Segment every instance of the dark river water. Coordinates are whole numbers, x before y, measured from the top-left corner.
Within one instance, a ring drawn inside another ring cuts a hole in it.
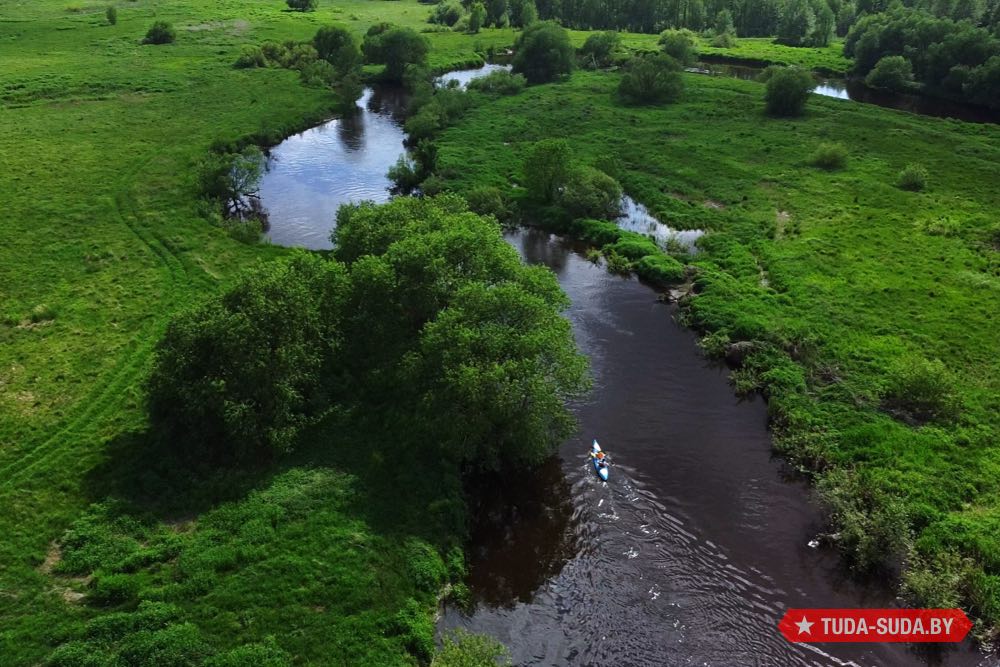
[[[834,553],[808,545],[822,527],[807,488],[772,456],[763,400],[737,400],[727,381],[727,371],[700,355],[694,335],[673,322],[674,310],[638,281],[613,276],[585,259],[575,247],[545,233],[521,229],[506,237],[528,262],[549,266],[573,302],[568,313],[578,345],[591,359],[595,390],[575,408],[580,422],[580,434],[564,444],[557,456],[534,473],[479,489],[470,555],[470,607],[444,609],[438,629],[460,627],[490,633],[510,648],[516,665],[585,665],[613,667],[675,665],[998,665],[968,646],[918,653],[902,645],[790,645],[779,634],[776,623],[787,607],[873,607],[894,603],[885,589],[859,586],[843,576]],[[274,149],[262,187],[262,202],[270,210],[272,242],[316,249],[330,247],[329,234],[338,205],[351,201],[388,199],[386,172],[402,152],[404,96],[392,90],[366,90],[355,118],[334,120],[290,138]],[[651,219],[641,206],[627,199],[624,226],[649,231],[659,238],[675,233]],[[590,439],[597,437],[613,459],[609,483],[600,483],[587,461]],[[676,241],[691,244],[698,234],[691,232]],[[461,72],[462,81],[485,72]]]

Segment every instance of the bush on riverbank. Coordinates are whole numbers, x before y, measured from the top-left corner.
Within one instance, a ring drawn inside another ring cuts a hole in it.
[[[765,100],[767,113],[771,115],[789,117],[802,115],[810,93],[815,87],[815,83],[809,71],[794,67],[768,67],[762,77],[765,81]]]

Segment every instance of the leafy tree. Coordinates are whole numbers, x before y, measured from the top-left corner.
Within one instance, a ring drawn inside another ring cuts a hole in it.
[[[442,646],[431,662],[431,667],[509,667],[511,663],[508,652],[504,646],[489,636],[473,634],[460,630],[444,638]]]
[[[337,374],[333,359],[338,347],[337,313],[345,278],[341,265],[299,252],[290,259],[263,266],[242,276],[231,289],[201,306],[173,318],[159,347],[148,387],[152,421],[168,443],[182,455],[205,461],[227,461],[269,457],[291,450],[298,430],[320,415],[329,404],[326,385]]]
[[[971,102],[1000,109],[1000,55],[992,57],[982,65],[973,69],[969,73],[967,81],[963,85],[962,90]]]
[[[498,27],[506,27],[510,19],[509,15],[508,0],[487,0],[485,4],[486,15],[484,25]]]
[[[544,83],[568,74],[572,70],[574,51],[567,32],[559,24],[549,21],[533,23],[525,28],[518,36],[514,46],[513,71],[524,75],[529,84]]]
[[[575,218],[588,218],[611,219],[618,217],[621,213],[622,189],[617,181],[600,170],[590,167],[578,167],[571,170],[559,199],[563,207]]]
[[[523,0],[518,26],[524,28],[532,25],[538,20],[539,16],[534,0]]]
[[[478,33],[486,20],[487,14],[485,5],[482,2],[478,1],[472,4],[470,8],[468,32],[474,34]]]
[[[768,114],[776,116],[797,116],[803,114],[808,96],[816,85],[809,71],[794,67],[780,67],[767,69],[771,71],[767,75],[765,96],[766,108]]]
[[[401,81],[408,65],[425,65],[430,46],[427,38],[409,28],[373,26],[365,37],[362,48],[367,63],[385,64],[384,77],[392,81]],[[375,28],[383,28],[374,32]]]
[[[319,29],[311,42],[317,53],[317,57],[329,63],[335,68],[337,75],[341,77],[358,74],[360,70],[361,56],[358,46],[352,33],[342,26],[324,26]]]
[[[225,216],[243,217],[250,211],[255,210],[254,200],[258,199],[259,184],[264,171],[265,161],[263,153],[256,146],[249,146],[237,153],[212,153],[202,165],[200,173],[200,183],[202,194],[208,198],[221,202]]]
[[[149,44],[160,45],[174,42],[176,39],[176,32],[170,23],[163,21],[156,21],[149,29],[142,43]]]
[[[286,4],[292,11],[307,12],[315,11],[317,7],[317,0],[286,0]]]
[[[105,14],[108,25],[115,25],[117,22],[117,9],[113,6],[109,6],[106,10]]]
[[[621,38],[618,32],[611,31],[592,33],[578,52],[579,60],[583,66],[592,69],[603,68],[611,65],[613,53],[620,47]]]
[[[663,52],[682,65],[690,65],[696,62],[698,57],[697,36],[688,29],[670,29],[663,31],[660,35],[658,42]]]
[[[814,27],[808,39],[808,44],[812,46],[827,46],[834,34],[836,23],[836,16],[826,0],[815,0],[814,7],[815,22]]]
[[[901,56],[884,56],[865,78],[865,83],[872,87],[889,89],[895,91],[900,91],[905,89],[913,79],[913,73],[911,64],[907,59]]]
[[[784,43],[795,46],[806,43],[815,30],[816,22],[816,16],[809,0],[788,0],[785,5],[778,28],[778,38]]]
[[[637,56],[630,60],[626,71],[622,77],[618,90],[619,94],[626,103],[638,105],[647,104],[661,104],[675,101],[683,93],[683,80],[681,74],[682,69],[678,62],[666,54],[650,54]]]
[[[461,5],[453,2],[442,2],[436,5],[429,18],[429,22],[449,26],[454,26],[463,15],[463,9]]]
[[[716,15],[713,28],[717,35],[724,34],[736,34],[735,23],[734,25],[732,14],[729,9],[723,8]]]
[[[564,184],[570,171],[570,162],[571,154],[568,142],[562,139],[545,139],[535,143],[530,149],[524,164],[524,172],[528,190],[535,199],[544,203],[549,203],[553,202]]]

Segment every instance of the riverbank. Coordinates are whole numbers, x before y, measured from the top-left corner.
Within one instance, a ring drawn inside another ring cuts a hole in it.
[[[839,544],[858,569],[907,566],[906,590],[926,604],[959,600],[986,622],[979,629],[988,636],[997,622],[998,544],[995,457],[991,444],[997,439],[998,352],[991,318],[1000,306],[990,212],[997,209],[998,128],[920,117],[813,95],[805,118],[779,121],[763,116],[762,87],[752,82],[685,75],[686,91],[680,102],[660,109],[619,107],[613,95],[617,74],[576,73],[568,83],[537,87],[472,112],[438,139],[438,174],[458,193],[489,185],[515,199],[525,149],[540,138],[565,137],[579,162],[604,165],[618,161],[621,184],[661,220],[675,228],[708,230],[693,265],[699,294],[685,305],[686,321],[706,334],[706,349],[723,353],[731,342],[753,350],[732,378],[738,390],[766,393],[778,450],[812,473],[833,509]],[[890,406],[892,386],[926,364],[939,364],[960,408],[953,421],[911,424]],[[846,170],[829,172],[807,164],[821,142],[842,142],[849,156]],[[909,162],[924,163],[931,175],[926,191],[915,194],[895,187],[896,173]]]

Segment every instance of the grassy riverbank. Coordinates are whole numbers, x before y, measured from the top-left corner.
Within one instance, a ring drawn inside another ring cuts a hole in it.
[[[577,72],[567,83],[537,87],[476,109],[438,138],[438,175],[457,192],[490,185],[517,200],[523,157],[535,140],[566,137],[578,161],[612,168],[627,190],[670,226],[707,229],[700,254],[691,259],[700,293],[684,306],[688,322],[707,333],[706,349],[723,352],[726,343],[744,341],[755,351],[733,378],[739,390],[762,390],[769,396],[778,449],[816,474],[841,530],[838,541],[861,568],[908,562],[907,588],[925,603],[945,605],[959,601],[995,628],[1000,619],[1000,460],[995,445],[1000,435],[1000,349],[995,333],[1000,300],[995,212],[1000,206],[1000,128],[916,116],[867,105],[812,96],[805,117],[783,121],[764,116],[762,84],[686,74],[686,91],[679,103],[659,108],[623,108],[616,99],[617,74]],[[926,422],[900,412],[898,392],[940,392],[955,413]],[[810,156],[823,142],[839,142],[847,149],[847,167],[840,172],[810,166]],[[913,161],[925,165],[930,175],[926,190],[917,193],[896,187],[898,172]]]
[[[251,136],[274,140],[336,113],[343,103],[327,91],[303,87],[294,71],[279,69],[236,70],[232,66],[242,46],[268,40],[308,40],[320,25],[338,21],[359,34],[380,20],[423,28],[429,8],[414,1],[322,3],[317,13],[289,13],[281,0],[226,2],[120,2],[115,26],[105,24],[105,3],[47,1],[7,4],[0,23],[0,158],[5,176],[0,183],[7,218],[0,260],[0,535],[0,665],[37,664],[59,643],[80,637],[91,618],[134,605],[137,595],[151,600],[183,568],[205,589],[173,595],[182,620],[196,623],[208,645],[219,649],[280,633],[285,649],[321,664],[345,662],[406,663],[409,647],[399,613],[429,624],[434,594],[412,588],[404,535],[422,536],[442,548],[448,528],[429,536],[407,509],[363,502],[381,496],[399,499],[400,489],[385,490],[376,463],[362,458],[344,475],[290,465],[284,472],[223,481],[197,492],[177,480],[150,486],[166,498],[133,498],[116,483],[142,469],[120,461],[146,429],[143,389],[155,346],[170,315],[226,285],[241,269],[285,253],[281,248],[242,245],[213,225],[197,193],[195,170],[213,142]],[[91,605],[80,594],[94,592],[93,569],[62,566],[54,541],[110,494],[129,501],[92,520],[93,531],[115,547],[101,575],[108,577],[124,567],[125,601]],[[430,66],[441,69],[477,59],[476,50],[513,41],[510,30],[479,35],[431,34]],[[239,524],[261,504],[281,508],[281,523],[250,537]],[[178,31],[177,43],[161,46],[139,45],[153,20],[170,20]],[[134,510],[150,522],[121,537],[116,516]],[[414,512],[426,507],[425,486],[412,489]],[[155,571],[134,576],[136,564],[118,557],[138,559]],[[449,480],[436,480],[435,495],[448,497]]]

